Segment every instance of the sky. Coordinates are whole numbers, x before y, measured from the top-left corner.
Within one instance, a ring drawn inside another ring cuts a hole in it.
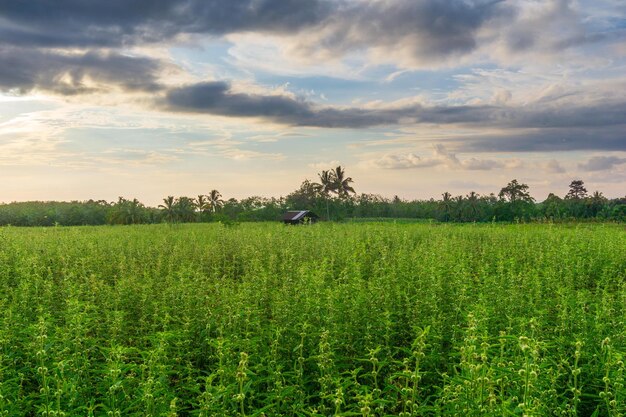
[[[155,206],[166,196],[194,196],[218,189],[224,197],[283,196],[298,188],[304,179],[316,180],[319,172],[342,164],[358,192],[410,199],[440,198],[441,192],[495,194],[513,178],[530,185],[531,194],[540,201],[551,192],[564,196],[572,179],[583,179],[589,191],[601,190],[608,198],[626,196],[626,2],[620,0],[59,0],[0,1],[0,201],[116,199],[122,195]]]

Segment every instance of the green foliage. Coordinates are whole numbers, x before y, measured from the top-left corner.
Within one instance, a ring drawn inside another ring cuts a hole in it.
[[[149,223],[151,222],[150,213],[143,204],[136,199],[130,200],[125,199],[119,196],[118,203],[112,204],[107,216],[107,222],[110,224],[127,225]]]
[[[626,236],[621,225],[470,225],[402,223],[360,224],[325,223],[299,229],[272,223],[249,223],[234,227],[212,224],[111,227],[1,228],[0,240],[0,416],[367,416],[621,416],[626,408],[625,368],[626,348]]]
[[[588,196],[581,180],[572,181],[570,191],[564,200],[551,193],[544,202],[536,204],[528,192],[528,186],[513,180],[496,195],[480,195],[473,191],[466,195],[453,196],[446,191],[440,200],[404,200],[396,196],[392,199],[373,194],[355,195],[351,178],[345,176],[345,171],[339,166],[333,170],[323,171],[319,174],[320,184],[305,180],[298,189],[283,198],[252,196],[239,200],[232,198],[225,201],[217,190],[213,190],[207,195],[200,195],[196,198],[167,196],[157,208],[146,207],[136,199],[128,200],[121,197],[114,204],[103,201],[69,202],[35,202],[0,204],[0,225],[31,226],[123,224],[218,222],[280,221],[287,210],[309,210],[326,220],[339,221],[361,219],[418,219],[426,221],[457,222],[557,222],[577,220],[615,221],[626,222],[626,198],[609,200],[597,191]]]

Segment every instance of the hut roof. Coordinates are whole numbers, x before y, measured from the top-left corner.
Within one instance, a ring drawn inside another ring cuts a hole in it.
[[[307,210],[302,210],[298,211],[289,211],[284,214],[283,219],[285,221],[297,221],[302,219],[307,216],[316,218],[318,216],[313,213]]]
[[[287,211],[283,217],[283,220],[289,220],[293,221],[302,219],[308,212],[309,211],[304,210],[300,211]]]

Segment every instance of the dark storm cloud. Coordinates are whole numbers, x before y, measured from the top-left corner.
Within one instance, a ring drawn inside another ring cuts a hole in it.
[[[88,82],[116,85],[126,90],[157,91],[160,87],[156,79],[162,67],[160,62],[152,59],[132,57],[114,53],[91,52],[76,54],[68,54],[48,52],[32,49],[24,49],[8,47],[0,47],[0,90],[15,90],[22,94],[34,89],[46,90],[65,95],[92,92],[92,87]]]
[[[203,33],[220,35],[234,32],[253,31],[287,32],[317,23],[327,17],[333,10],[333,3],[327,0],[114,0],[30,0],[26,1],[0,0],[0,41],[13,45],[47,47],[86,46],[117,46],[134,43],[163,41],[182,33]]]

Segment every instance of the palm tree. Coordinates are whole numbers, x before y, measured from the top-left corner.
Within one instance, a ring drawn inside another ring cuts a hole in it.
[[[129,202],[127,209],[127,218],[130,224],[137,224],[141,223],[143,205],[138,199],[134,198],[133,200]]]
[[[455,209],[453,213],[453,217],[455,222],[463,221],[463,216],[464,196],[460,195],[453,198],[452,199],[453,204],[454,202]]]
[[[340,198],[348,198],[350,193],[355,194],[355,191],[353,187],[348,184],[353,183],[352,177],[345,177],[345,171],[340,165],[334,169],[336,170],[331,171],[331,176],[333,180],[333,190],[337,193]]]
[[[442,195],[442,200],[440,203],[441,209],[442,207],[444,218],[442,219],[446,222],[449,221],[450,216],[450,212],[452,208],[453,205],[452,200],[452,195],[448,192],[444,192]]]
[[[164,204],[159,205],[158,207],[163,209],[165,211],[166,215],[166,220],[168,223],[172,223],[176,220],[175,205],[175,198],[172,196],[167,196],[169,197],[163,199]]]
[[[185,197],[184,196],[178,198],[173,206],[176,218],[183,222],[193,222],[196,218],[195,207],[195,203],[193,198]]]
[[[321,182],[317,183],[313,183],[315,190],[323,195],[326,203],[327,219],[330,220],[329,207],[329,203],[330,193],[334,191],[335,182],[331,171],[327,170],[323,170],[322,172],[317,174]]]
[[[479,196],[476,192],[472,191],[467,195],[466,199],[467,205],[469,209],[470,215],[472,221],[477,221],[478,219],[479,205]]]
[[[224,205],[224,201],[222,200],[222,196],[218,191],[214,189],[210,193],[207,197],[208,201],[207,202],[207,207],[214,213]]]
[[[608,200],[600,191],[595,191],[592,196],[587,199],[588,200],[587,205],[590,212],[590,217],[596,217],[601,210],[608,201]]]
[[[145,206],[136,199],[128,200],[120,196],[117,203],[112,206],[111,221],[116,224],[137,224],[142,223]]]
[[[323,195],[328,196],[332,192],[334,192],[334,187],[335,185],[334,178],[331,171],[325,170],[318,174],[318,176],[321,182],[317,183],[313,183],[318,192],[322,193]]]
[[[207,198],[207,196],[203,195],[198,195],[196,201],[195,199],[195,204],[196,208],[199,212],[203,212],[208,209]]]

